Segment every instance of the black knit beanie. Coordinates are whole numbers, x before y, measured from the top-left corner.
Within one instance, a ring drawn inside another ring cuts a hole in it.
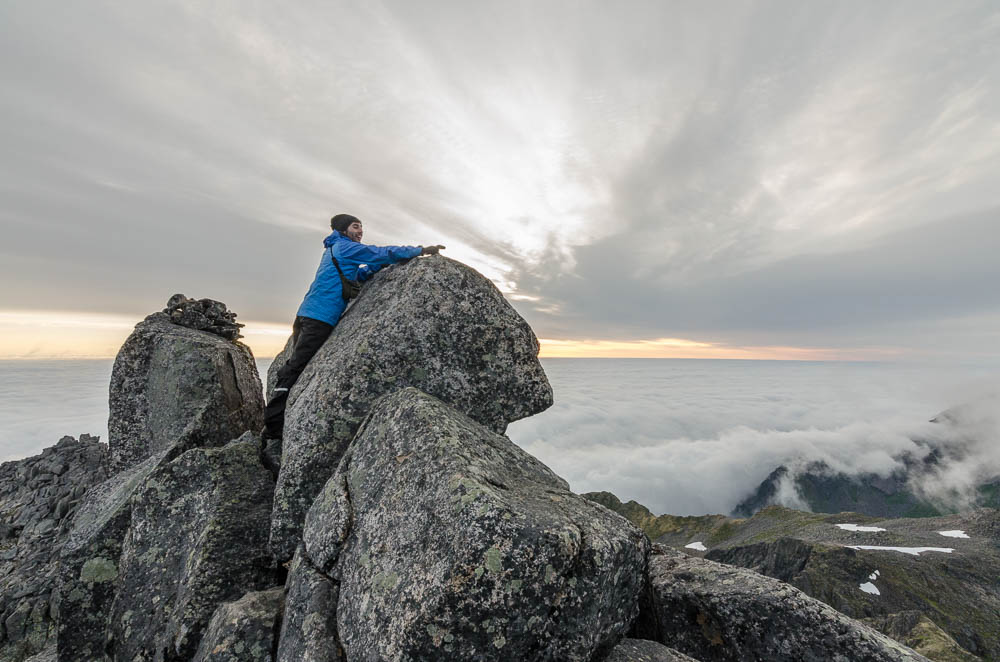
[[[361,221],[357,217],[347,214],[337,214],[331,218],[331,228],[343,234],[352,223]]]

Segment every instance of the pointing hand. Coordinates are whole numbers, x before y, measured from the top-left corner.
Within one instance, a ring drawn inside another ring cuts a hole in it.
[[[428,246],[422,247],[421,255],[437,255],[440,251],[446,247],[442,245],[434,245],[432,246]]]

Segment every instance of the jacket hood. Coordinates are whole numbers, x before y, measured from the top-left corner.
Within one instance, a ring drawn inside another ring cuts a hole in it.
[[[344,237],[338,231],[334,230],[333,232],[324,239],[324,247],[328,248],[334,244],[338,238]]]

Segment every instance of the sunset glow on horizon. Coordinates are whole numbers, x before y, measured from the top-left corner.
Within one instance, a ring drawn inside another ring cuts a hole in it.
[[[143,318],[117,314],[47,311],[0,311],[0,359],[12,360],[109,359],[114,357],[134,327]],[[875,360],[897,358],[904,352],[891,349],[841,349],[810,347],[731,345],[680,338],[667,338],[632,340],[597,339],[563,339],[541,338],[540,342],[540,358],[664,358],[827,361]],[[250,320],[245,322],[242,341],[249,346],[256,358],[272,358],[283,349],[291,330],[291,326]]]
[[[49,311],[0,311],[0,359],[33,360],[72,359],[109,359],[114,357],[135,326],[143,317],[113,314]],[[241,341],[249,346],[257,358],[271,358],[281,351],[291,331],[291,326],[257,321],[246,321]]]
[[[829,361],[850,361],[883,360],[901,357],[902,351],[882,348],[848,350],[833,348],[776,346],[736,346],[674,338],[662,338],[646,340],[620,341],[612,340],[570,340],[540,339],[540,358],[648,358],[703,359],[772,360]]]

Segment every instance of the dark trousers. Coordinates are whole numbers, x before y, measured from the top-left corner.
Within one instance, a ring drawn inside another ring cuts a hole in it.
[[[278,371],[274,391],[265,409],[265,436],[270,437],[281,437],[283,431],[285,410],[289,391],[311,359],[330,335],[334,327],[324,322],[306,317],[297,316],[293,324],[292,342],[293,348],[290,356],[286,362]]]

